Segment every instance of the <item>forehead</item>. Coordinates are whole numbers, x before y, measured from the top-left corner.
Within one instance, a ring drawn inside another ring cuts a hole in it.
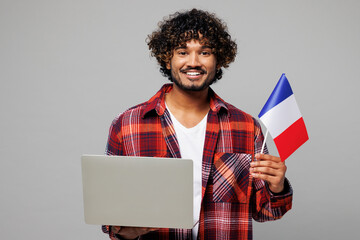
[[[192,39],[190,40],[180,44],[178,47],[175,47],[175,50],[179,48],[213,48],[209,45],[211,44],[205,39],[201,40],[197,39]]]

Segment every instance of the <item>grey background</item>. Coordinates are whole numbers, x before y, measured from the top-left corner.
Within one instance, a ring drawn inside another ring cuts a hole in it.
[[[238,43],[239,53],[236,60],[213,87],[221,97],[253,115],[257,115],[283,72],[287,73],[308,129],[310,140],[287,160],[288,176],[294,188],[294,208],[279,221],[254,225],[254,239],[354,239],[358,237],[359,211],[358,169],[360,165],[357,153],[359,133],[358,92],[360,68],[360,2],[355,0],[301,1],[284,0],[232,1],[185,1],[45,0],[0,0],[0,113],[0,239],[107,239],[98,226],[86,225],[83,220],[80,157],[84,153],[103,154],[110,124],[115,116],[129,107],[146,100],[168,81],[160,75],[156,61],[150,57],[145,40],[146,36],[156,28],[158,21],[174,11],[196,7],[214,12],[227,23],[231,33]],[[273,154],[278,154],[270,138],[268,143]]]

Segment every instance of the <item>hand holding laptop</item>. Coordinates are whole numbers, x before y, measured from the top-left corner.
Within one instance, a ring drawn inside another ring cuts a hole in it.
[[[154,228],[136,227],[126,227],[116,226],[112,226],[111,229],[112,232],[119,235],[123,238],[126,239],[133,239],[138,237],[139,236],[149,233],[149,232],[158,230],[158,228]]]

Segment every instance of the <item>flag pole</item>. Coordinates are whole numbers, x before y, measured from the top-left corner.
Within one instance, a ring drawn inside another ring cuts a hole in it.
[[[261,154],[263,154],[264,149],[268,134],[268,129],[267,129],[264,140],[262,146],[261,150]]]

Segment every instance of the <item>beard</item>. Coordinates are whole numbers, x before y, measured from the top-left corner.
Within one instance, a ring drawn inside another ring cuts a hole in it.
[[[181,89],[185,91],[194,91],[196,92],[204,90],[217,81],[217,80],[214,73],[214,76],[209,76],[209,78],[205,79],[205,80],[201,85],[197,85],[193,84],[189,86],[184,84],[183,83],[180,79],[179,75],[175,75],[171,69],[171,81],[175,84]],[[206,73],[206,71],[203,72]]]

